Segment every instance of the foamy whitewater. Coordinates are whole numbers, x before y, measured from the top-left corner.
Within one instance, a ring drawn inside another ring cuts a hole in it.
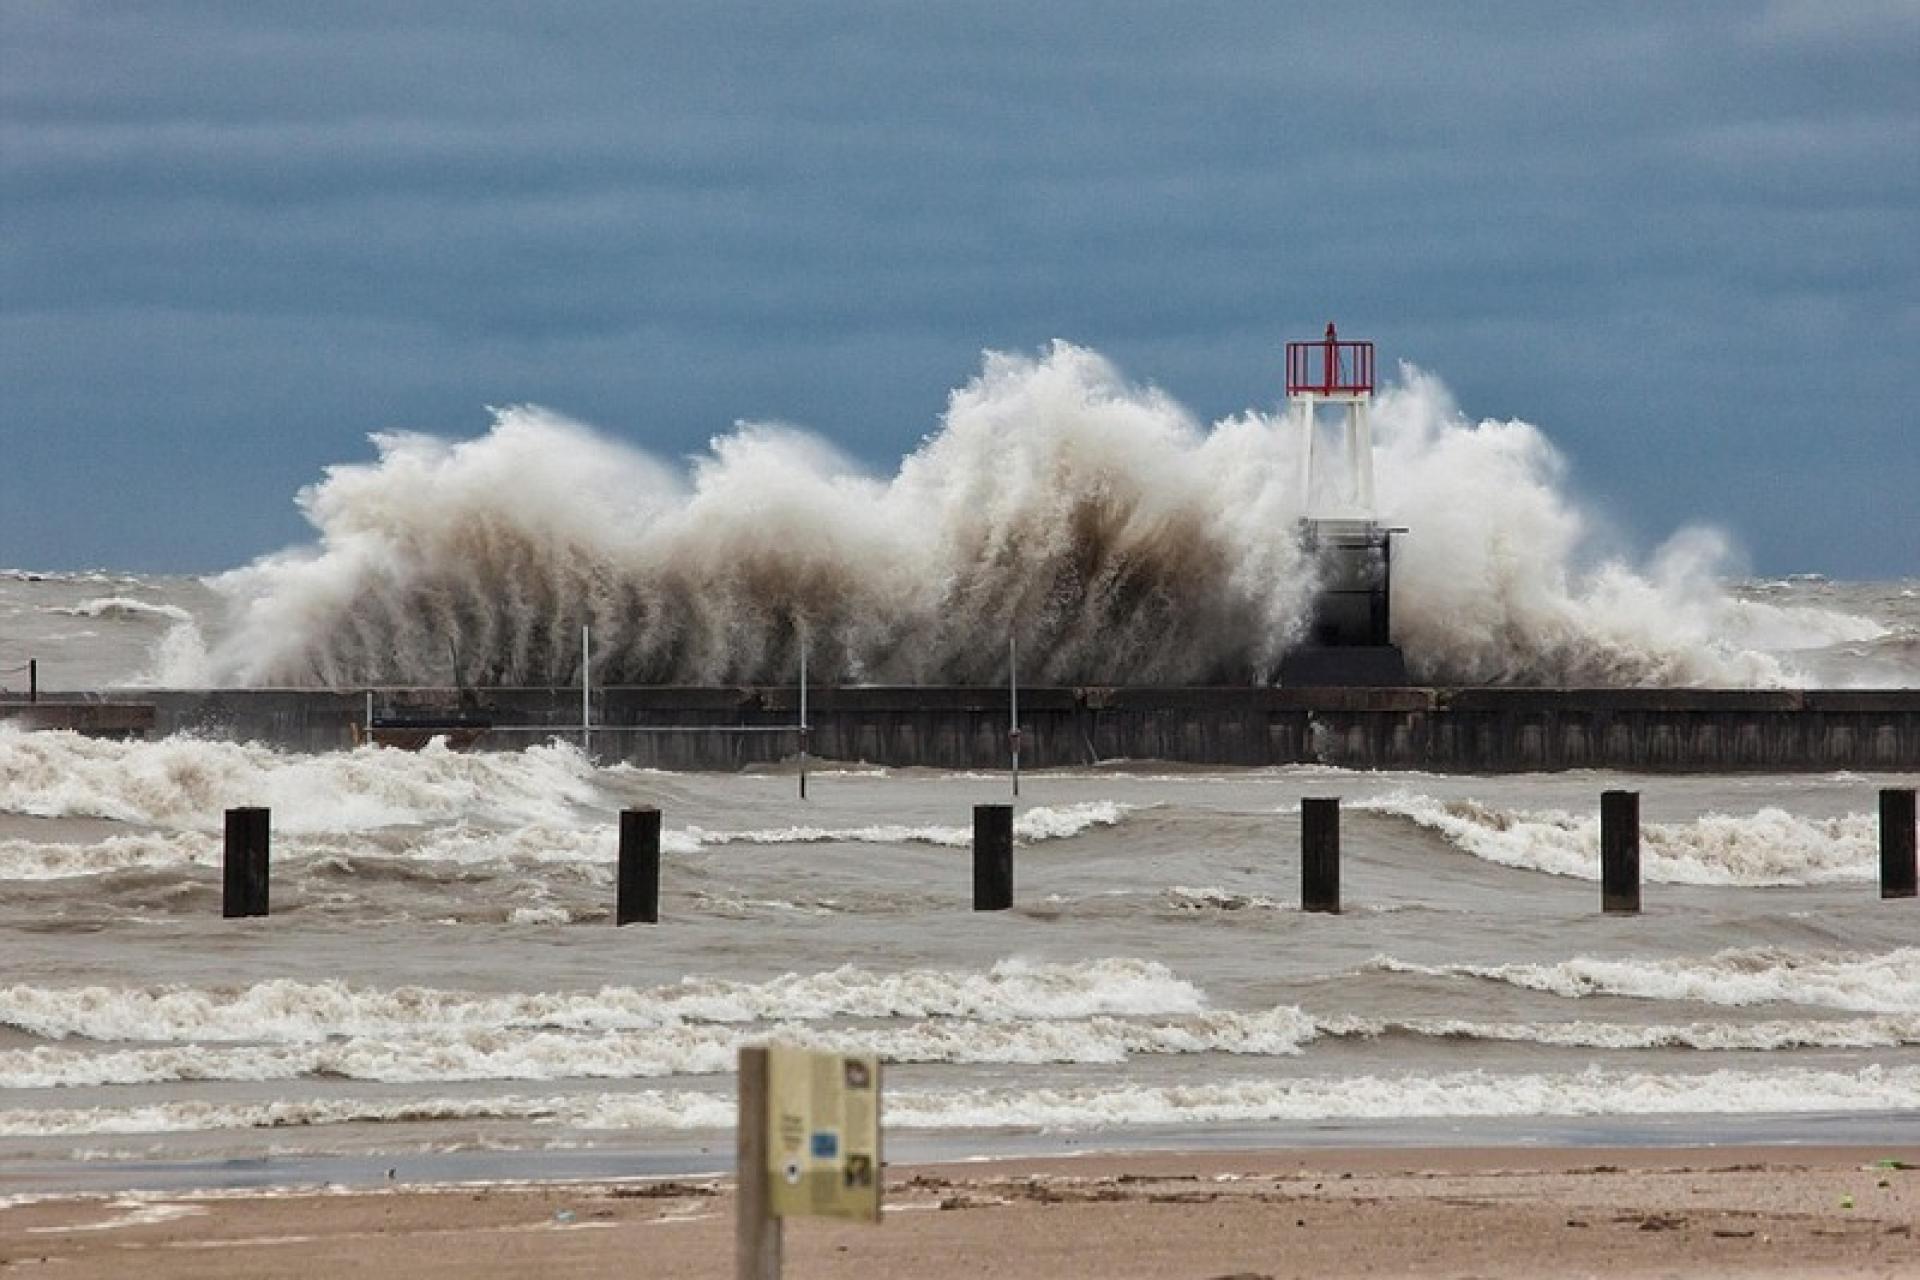
[[[994,354],[892,475],[872,475],[821,438],[782,424],[743,424],[681,469],[627,442],[534,406],[503,409],[476,439],[382,431],[373,461],[336,464],[297,497],[316,539],[198,583],[103,575],[36,580],[37,593],[0,588],[0,620],[32,623],[14,646],[60,634],[67,684],[578,684],[581,626],[592,625],[596,684],[790,681],[804,624],[814,674],[839,683],[980,683],[1003,679],[1007,636],[1017,637],[1031,683],[1157,684],[1266,681],[1302,632],[1314,581],[1291,535],[1301,511],[1297,437],[1284,414],[1252,410],[1206,427],[1161,391],[1131,383],[1097,353],[1060,342],[1036,358]],[[1919,608],[1911,591],[1856,599],[1801,583],[1726,585],[1741,570],[1738,552],[1724,532],[1687,526],[1636,557],[1572,496],[1563,459],[1535,425],[1467,418],[1435,377],[1406,366],[1375,403],[1380,515],[1412,530],[1395,545],[1395,628],[1417,678],[1437,682],[1738,685],[1911,683],[1920,676]],[[136,659],[111,638],[141,633]]]
[[[900,1133],[986,1150],[1017,1135],[1064,1145],[1252,1131],[1279,1143],[1324,1133],[1394,1135],[1407,1125],[1583,1125],[1629,1139],[1658,1124],[1792,1123],[1815,1137],[1854,1116],[1887,1126],[1913,1116],[1920,1091],[1920,959],[1913,903],[1881,903],[1873,881],[1876,777],[1621,778],[1597,773],[1489,779],[1321,770],[1044,772],[1026,777],[1017,820],[1018,907],[1002,915],[972,913],[966,819],[972,803],[1005,798],[1002,777],[865,769],[817,774],[803,803],[787,775],[673,775],[590,763],[566,744],[501,755],[363,748],[315,757],[190,738],[127,744],[0,729],[0,1165],[373,1154],[416,1162],[470,1151],[635,1153],[724,1149],[737,1049],[767,1040],[878,1053],[889,1063],[888,1124]],[[1631,921],[1598,914],[1596,796],[1621,782],[1643,790],[1647,912]],[[274,808],[273,917],[262,922],[220,919],[219,813],[243,801]],[[610,923],[617,810],[641,802],[665,812],[663,922],[618,931]],[[1319,793],[1346,798],[1344,915],[1305,916],[1295,908],[1299,799]]]

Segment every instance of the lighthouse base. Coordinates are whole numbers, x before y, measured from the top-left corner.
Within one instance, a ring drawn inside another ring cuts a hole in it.
[[[1314,562],[1318,583],[1304,645],[1284,657],[1277,677],[1283,686],[1403,686],[1409,681],[1404,655],[1391,639],[1391,541],[1394,531],[1368,519],[1310,518],[1300,522],[1302,551]]]
[[[1335,646],[1309,645],[1291,651],[1281,660],[1277,682],[1283,687],[1405,687],[1411,682],[1403,653],[1397,645],[1386,644]]]

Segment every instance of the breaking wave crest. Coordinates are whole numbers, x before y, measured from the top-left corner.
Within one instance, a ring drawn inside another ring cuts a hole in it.
[[[536,407],[505,409],[477,440],[381,433],[374,463],[334,465],[298,498],[319,539],[217,578],[234,616],[203,670],[215,684],[577,684],[581,626],[595,629],[594,680],[604,684],[782,682],[793,679],[799,625],[807,625],[813,672],[834,682],[973,683],[1003,679],[1007,636],[1018,637],[1027,680],[1061,685],[1264,681],[1303,632],[1313,575],[1296,546],[1298,446],[1282,417],[1252,411],[1205,428],[1162,392],[1129,384],[1098,354],[1060,342],[1035,359],[990,353],[979,377],[953,394],[941,426],[887,478],[870,476],[817,438],[786,427],[748,424],[721,438],[683,475],[652,457]],[[1382,515],[1412,528],[1395,557],[1398,631],[1416,675],[1435,682],[1769,684],[1792,674],[1766,651],[1782,637],[1872,640],[1883,628],[1843,614],[1733,599],[1718,585],[1735,558],[1720,534],[1686,529],[1642,565],[1603,554],[1593,523],[1565,493],[1564,464],[1539,429],[1520,421],[1471,423],[1433,378],[1410,369],[1376,403]]]
[[[569,825],[577,807],[598,800],[593,769],[575,748],[566,744],[538,745],[516,753],[456,753],[437,743],[417,753],[369,747],[320,755],[287,754],[257,745],[174,736],[152,741],[110,741],[64,732],[29,733],[0,727],[0,810],[46,817],[96,817],[188,830],[217,830],[225,807],[250,804],[271,806],[276,827],[290,831],[339,832],[401,824],[471,819],[513,825]]]
[[[192,613],[176,605],[152,603],[125,596],[92,598],[78,605],[52,607],[49,611],[61,615],[90,618],[155,619],[184,623],[193,621]]]
[[[1649,881],[1693,885],[1756,886],[1806,885],[1848,880],[1870,880],[1878,874],[1877,819],[1870,813],[1823,819],[1801,817],[1775,807],[1746,816],[1712,814],[1684,823],[1648,823],[1642,827],[1642,874]],[[1501,865],[1590,880],[1600,878],[1598,814],[1501,810],[1472,800],[1441,801],[1418,793],[1400,792],[1356,803],[1357,808],[1400,816],[1440,835],[1465,852]]]
[[[1581,956],[1562,962],[1535,964],[1425,966],[1382,956],[1371,962],[1376,969],[1433,976],[1478,978],[1565,997],[1614,996],[1667,1001],[1688,1001],[1731,1006],[1784,1003],[1870,1013],[1920,1013],[1920,949],[1902,948],[1876,955],[1810,954],[1775,948],[1726,949],[1704,959],[1607,959]]]
[[[1797,1069],[1656,1074],[1593,1068],[1573,1073],[1502,1074],[1482,1071],[1288,1080],[1256,1080],[1184,1086],[1093,1086],[1031,1090],[889,1091],[886,1117],[889,1129],[944,1130],[1035,1128],[1055,1131],[1149,1125],[1404,1118],[1847,1112],[1905,1109],[1920,1086],[1920,1067],[1866,1067],[1853,1071]],[[438,1099],[324,1098],[232,1103],[188,1101],[129,1106],[0,1110],[0,1137],[95,1135],[368,1123],[518,1121],[588,1130],[716,1131],[732,1126],[733,1098],[707,1092],[645,1090],[619,1093]]]
[[[670,1022],[643,1030],[580,1031],[519,1027],[456,1027],[387,1037],[358,1035],[263,1044],[197,1043],[101,1050],[47,1046],[0,1051],[0,1089],[40,1089],[222,1081],[263,1082],[321,1078],[396,1084],[653,1078],[731,1074],[742,1046],[771,1039],[825,1051],[876,1054],[889,1063],[1023,1065],[1061,1064],[1120,1065],[1136,1057],[1217,1054],[1269,1057],[1297,1056],[1318,1040],[1395,1037],[1494,1042],[1604,1051],[1672,1049],[1724,1052],[1892,1048],[1920,1044],[1920,1016],[1635,1025],[1605,1022],[1481,1022],[1458,1019],[1313,1018],[1294,1005],[1252,1012],[1217,1011],[1166,1018],[1094,1017],[987,1021],[970,1018],[937,1018],[891,1027],[830,1027],[790,1020],[767,1024]]]
[[[514,1028],[577,1031],[645,1030],[682,1024],[805,1021],[842,1017],[950,1017],[984,1021],[1196,1014],[1203,1011],[1203,993],[1156,961],[1105,959],[1061,964],[1003,960],[984,971],[916,970],[884,974],[848,967],[811,975],[791,974],[760,983],[697,977],[656,988],[606,987],[591,991],[497,995],[429,988],[361,989],[343,983],[276,980],[237,989],[0,986],[0,1023],[48,1039],[302,1043],[337,1036],[417,1035],[428,1031]]]

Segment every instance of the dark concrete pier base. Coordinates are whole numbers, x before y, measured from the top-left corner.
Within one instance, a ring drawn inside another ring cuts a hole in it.
[[[1127,759],[1252,766],[1316,763],[1354,768],[1481,772],[1544,771],[1589,768],[1647,772],[1813,771],[1910,772],[1920,769],[1920,690],[1871,691],[1467,688],[1022,688],[1022,766],[1042,769]],[[1007,694],[1002,687],[815,687],[809,694],[809,756],[817,760],[968,769],[1002,768],[1006,761]],[[727,733],[726,726],[794,726],[799,718],[794,687],[614,687],[594,690],[595,749],[600,758],[671,769],[733,770],[792,759],[799,749],[797,733]],[[309,752],[348,748],[367,712],[365,690],[137,690],[144,730],[151,735],[190,732]],[[579,739],[578,688],[467,690],[415,689],[376,691],[376,701],[385,713],[467,712],[493,725],[474,742],[475,749],[517,749],[545,739],[545,733],[507,732],[506,726],[543,725],[570,741]],[[628,733],[629,726],[712,727],[717,733]]]

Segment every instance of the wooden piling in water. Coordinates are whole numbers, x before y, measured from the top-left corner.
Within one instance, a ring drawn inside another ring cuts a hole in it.
[[[655,807],[622,809],[620,816],[615,924],[658,923],[661,822],[661,812]]]
[[[1888,788],[1879,793],[1879,820],[1881,895],[1883,899],[1916,897],[1916,792],[1914,788]]]
[[[974,806],[973,845],[974,877],[974,910],[981,911],[1010,909],[1013,903],[1013,806],[1001,804],[983,804]]]
[[[1639,793],[1621,790],[1604,791],[1601,800],[1602,911],[1607,914],[1637,914],[1641,908],[1640,881],[1640,834]]]
[[[238,807],[225,810],[223,866],[223,918],[266,917],[269,913],[269,851],[270,811],[263,807]]]
[[[1340,800],[1336,798],[1303,798],[1301,802],[1301,910],[1308,912],[1338,914],[1340,909]]]

